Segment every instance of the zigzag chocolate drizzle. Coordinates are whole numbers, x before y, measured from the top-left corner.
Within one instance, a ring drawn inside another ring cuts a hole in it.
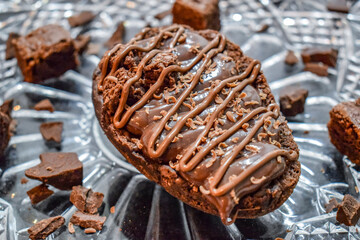
[[[251,86],[257,78],[260,71],[260,62],[255,60],[250,63],[245,71],[239,74],[234,70],[231,75],[223,80],[211,79],[211,87],[197,104],[189,104],[185,101],[194,101],[191,96],[199,94],[195,89],[203,84],[205,72],[215,63],[215,70],[219,70],[214,59],[225,51],[226,39],[222,34],[218,34],[202,48],[197,50],[196,56],[184,64],[179,62],[164,68],[156,81],[135,104],[127,106],[130,89],[142,77],[145,66],[160,53],[171,52],[175,54],[177,47],[184,43],[180,43],[179,39],[186,40],[187,30],[182,26],[174,25],[160,31],[157,36],[144,40],[147,45],[143,46],[138,42],[144,38],[148,28],[125,46],[120,44],[114,47],[105,58],[101,67],[101,77],[98,83],[98,91],[103,92],[103,82],[107,80],[117,80],[114,74],[120,66],[123,59],[132,51],[143,52],[144,54],[136,70],[136,74],[125,82],[121,91],[120,100],[113,118],[113,124],[118,129],[126,127],[134,115],[152,101],[162,101],[166,97],[154,95],[158,89],[163,86],[166,78],[171,73],[176,72],[185,75],[191,72],[189,80],[179,79],[187,87],[177,93],[170,92],[165,102],[169,103],[168,111],[164,111],[162,116],[158,117],[156,124],[151,126],[151,131],[143,130],[141,139],[144,154],[153,159],[157,159],[163,156],[168,150],[170,145],[175,143],[185,129],[192,130],[196,129],[193,119],[201,126],[197,131],[198,136],[182,153],[176,156],[177,162],[170,161],[169,165],[175,169],[186,179],[196,185],[206,198],[216,206],[224,224],[230,224],[236,219],[237,213],[232,214],[232,221],[227,221],[234,207],[241,197],[258,189],[266,182],[272,180],[282,173],[285,167],[285,161],[281,156],[291,160],[297,159],[297,152],[281,149],[281,144],[271,138],[277,136],[277,128],[279,124],[276,120],[280,115],[278,106],[274,104],[267,106],[263,106],[255,100],[243,102],[247,96],[246,91],[255,92]],[[172,39],[166,50],[157,48],[162,41],[170,37]],[[223,120],[225,115],[223,113],[232,106],[236,107],[244,105],[235,115],[229,110],[226,114],[227,120]],[[234,136],[241,131],[248,131],[242,139]],[[223,121],[229,127],[225,130],[216,126]],[[113,56],[113,66],[108,74],[109,61]],[[206,119],[199,117],[204,111],[208,111]],[[179,111],[182,106],[187,106],[190,111]],[[253,161],[248,164],[242,165],[242,161]],[[206,176],[205,180],[200,180],[200,175]],[[227,152],[221,151],[222,147],[227,148]],[[225,144],[231,139],[232,145]],[[251,95],[247,98],[258,99]],[[269,131],[270,127],[274,132]]]

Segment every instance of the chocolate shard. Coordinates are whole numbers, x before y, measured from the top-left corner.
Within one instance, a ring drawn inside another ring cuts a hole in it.
[[[40,111],[45,111],[54,112],[55,110],[54,106],[53,105],[49,99],[44,99],[37,103],[34,107],[35,110]]]
[[[328,0],[327,3],[327,8],[329,11],[333,11],[343,13],[349,13],[350,8],[346,0]]]
[[[106,219],[106,217],[104,216],[95,215],[91,214],[83,213],[79,211],[76,211],[70,220],[74,225],[77,225],[84,228],[93,228],[97,230],[101,230]]]
[[[330,213],[333,209],[339,208],[338,207],[339,204],[335,198],[331,198],[333,199],[330,199],[329,203],[325,204],[325,209],[326,213]]]
[[[89,11],[84,11],[80,13],[72,16],[68,18],[68,21],[71,27],[75,27],[84,25],[91,22],[96,16],[95,14]]]
[[[11,113],[13,102],[13,100],[6,100],[0,107],[0,155],[1,157],[4,153],[4,152],[7,147],[13,132],[12,125],[14,121],[11,117],[10,113]]]
[[[125,26],[123,21],[119,23],[116,29],[112,35],[105,44],[106,47],[111,48],[115,45],[123,42],[123,38],[125,31]]]
[[[76,153],[44,153],[40,155],[41,163],[25,171],[25,175],[30,178],[38,180],[42,182],[53,186],[61,190],[71,190],[73,186],[81,185],[83,176],[83,167],[82,162],[80,162]]]
[[[221,27],[220,21],[219,0],[176,0],[174,4],[172,9],[173,19],[173,23],[183,24],[188,25],[193,28],[197,30],[210,29],[219,30]]]
[[[286,64],[291,65],[291,66],[296,64],[296,62],[297,64],[299,60],[296,56],[293,51],[289,50],[286,56],[285,61]]]
[[[355,198],[348,194],[346,194],[343,199],[343,201],[339,204],[337,213],[336,218],[337,221],[344,224],[348,226],[355,226],[357,223],[360,217],[360,202],[358,202]]]
[[[314,48],[307,48],[302,50],[301,55],[304,64],[312,62],[313,63],[320,63],[320,62],[326,65],[331,67],[335,67],[337,62],[338,50],[330,48],[312,47]]]
[[[65,223],[65,219],[61,216],[57,216],[42,220],[37,223],[28,229],[29,237],[32,240],[44,239],[52,233],[59,228]]]
[[[302,88],[296,87],[287,87],[281,92],[280,97],[280,108],[282,113],[286,116],[295,116],[300,113],[304,112],[304,107],[306,99],[308,95],[308,90]]]
[[[28,191],[27,190],[27,195],[28,195],[30,199],[32,204],[34,205],[44,200],[50,196],[54,193],[52,190],[48,189],[48,186],[44,184],[42,184],[40,185],[35,187]]]
[[[320,63],[306,63],[304,69],[304,71],[308,71],[313,73],[319,76],[328,76],[328,66]]]
[[[58,144],[60,144],[62,140],[63,122],[49,122],[45,123],[42,123],[40,126],[40,133],[41,133],[44,140],[48,142],[54,142]]]
[[[73,40],[69,32],[59,25],[54,24],[50,24],[39,28],[31,32],[27,36],[22,36],[17,39],[12,41],[14,45],[18,65],[24,77],[24,82],[37,83],[50,78],[58,77],[68,70],[76,68],[79,63],[77,51],[76,51]]]
[[[88,43],[89,45],[91,39],[90,35],[83,35],[81,34],[76,37],[74,41],[75,47],[80,55],[81,54],[82,54],[88,46]]]
[[[12,32],[11,32],[8,37],[7,41],[6,42],[6,47],[5,60],[7,60],[11,59],[15,57],[15,49],[13,44],[13,40],[19,38],[20,36],[19,34]]]
[[[101,193],[97,192],[93,192],[92,189],[89,189],[82,186],[74,186],[71,193],[70,197],[70,201],[72,202],[74,206],[78,208],[81,212],[86,213],[94,214],[98,212],[98,209],[101,205],[103,201],[104,195]]]

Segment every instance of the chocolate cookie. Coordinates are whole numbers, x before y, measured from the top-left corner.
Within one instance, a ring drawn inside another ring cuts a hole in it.
[[[298,160],[298,148],[271,92],[265,78],[260,69],[260,62],[244,55],[239,47],[225,38],[221,33],[211,30],[195,31],[188,27],[180,25],[174,25],[164,28],[146,28],[127,44],[119,44],[105,54],[94,73],[93,82],[93,100],[97,117],[103,129],[110,140],[126,159],[148,178],[163,186],[169,193],[191,206],[211,214],[219,215],[225,224],[229,224],[237,218],[254,218],[275,210],[290,196],[300,176],[300,164]]]

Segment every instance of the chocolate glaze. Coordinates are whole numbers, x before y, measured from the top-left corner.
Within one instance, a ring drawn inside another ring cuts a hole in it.
[[[284,172],[286,159],[292,161],[297,159],[297,152],[283,149],[278,141],[279,137],[278,128],[283,119],[280,115],[278,105],[265,105],[266,94],[251,86],[259,74],[260,62],[254,59],[243,73],[236,70],[234,61],[225,53],[226,38],[219,33],[210,41],[196,33],[179,25],[173,25],[164,29],[155,37],[143,39],[148,29],[144,29],[143,32],[126,45],[116,45],[105,57],[100,65],[101,77],[98,83],[98,92],[104,92],[104,83],[120,81],[118,72],[126,62],[127,54],[140,55],[136,68],[136,74],[125,80],[121,89],[119,101],[113,114],[113,124],[117,129],[125,128],[140,139],[140,147],[144,155],[151,159],[167,164],[178,172],[182,177],[196,186],[210,202],[216,206],[223,222],[228,225],[235,220],[237,213],[232,211],[240,198],[255,191]],[[151,64],[163,63],[154,81],[148,84],[142,96],[134,101],[133,96],[129,95],[131,88],[142,79],[143,74]],[[111,58],[112,65],[108,66]],[[117,91],[114,87],[111,91]]]

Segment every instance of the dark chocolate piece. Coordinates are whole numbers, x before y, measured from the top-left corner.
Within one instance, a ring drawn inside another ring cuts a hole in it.
[[[5,59],[7,60],[11,59],[15,57],[15,49],[13,44],[13,40],[19,38],[20,36],[19,34],[12,32],[11,32],[6,42],[6,52]]]
[[[331,141],[334,145],[342,154],[347,155],[350,160],[360,166],[360,147],[358,143],[360,138],[360,105],[355,102],[343,102],[336,105],[330,112],[330,120],[328,124],[328,129]]]
[[[123,38],[125,31],[125,29],[124,22],[120,22],[117,27],[113,34],[112,35],[105,44],[106,47],[111,48],[117,44],[123,42]]]
[[[349,13],[349,9],[350,10],[348,3],[347,5],[347,0],[328,0],[327,3],[327,8],[329,11],[333,11],[343,13]]]
[[[336,199],[332,198],[333,199],[330,199],[329,203],[325,204],[325,209],[326,213],[329,213],[334,209],[338,208],[339,203],[338,203]]]
[[[29,237],[32,240],[44,239],[52,233],[59,228],[65,223],[65,219],[61,216],[56,216],[46,219],[42,220],[38,222],[34,225],[28,229]]]
[[[68,21],[71,27],[75,27],[84,25],[90,23],[96,16],[95,14],[89,11],[85,11],[78,14],[72,16],[68,18]]]
[[[358,202],[355,198],[348,194],[347,193],[344,197],[342,202],[338,205],[338,209],[337,213],[336,218],[337,221],[344,224],[348,226],[355,226],[357,223],[360,217],[360,202]]]
[[[306,99],[308,95],[308,90],[298,87],[287,87],[281,92],[280,97],[280,109],[282,113],[286,116],[295,116],[300,113],[304,113],[304,107]]]
[[[34,107],[35,110],[40,111],[45,111],[54,112],[55,110],[55,109],[50,100],[48,99],[44,99],[37,103]]]
[[[80,55],[81,54],[82,54],[88,46],[89,43],[91,39],[90,35],[78,35],[74,41],[75,47]]]
[[[93,228],[97,230],[101,230],[106,219],[106,217],[104,216],[95,215],[91,214],[83,213],[79,211],[76,211],[70,220],[74,225],[77,225],[84,228]]]
[[[304,69],[304,71],[308,71],[313,73],[319,76],[328,76],[328,66],[320,63],[306,63]]]
[[[297,57],[296,56],[293,51],[289,50],[287,54],[285,59],[285,63],[292,66],[293,65],[295,65],[299,61]]]
[[[304,64],[309,63],[320,63],[320,62],[331,67],[335,67],[337,62],[338,50],[337,50],[330,48],[325,48],[315,47],[313,48],[307,48],[302,50],[301,54]]]
[[[126,45],[119,44],[105,54],[94,73],[93,92],[93,100],[96,114],[105,133],[117,149],[148,178],[160,184],[171,194],[188,204],[203,211],[220,216],[225,224],[233,222],[237,218],[255,218],[276,209],[289,197],[300,175],[297,146],[273,96],[261,69],[260,62],[244,55],[239,47],[226,39],[224,35],[212,30],[196,31],[182,25],[172,25],[168,27],[145,29]]]
[[[9,142],[12,135],[13,130],[12,127],[13,121],[10,114],[12,109],[13,101],[14,100],[6,100],[0,107],[0,155],[1,157],[4,153],[4,152],[7,147]]]
[[[176,0],[174,4],[172,9],[173,19],[173,23],[183,24],[188,25],[193,28],[197,30],[209,29],[220,30],[221,25],[220,24],[220,18],[219,5],[218,7],[219,1],[217,0]]]
[[[71,190],[73,186],[82,185],[83,167],[82,163],[78,159],[77,153],[44,153],[40,155],[41,163],[25,171],[26,176],[32,179],[36,179],[45,183],[53,186],[61,190]]]
[[[46,123],[42,123],[40,126],[40,131],[44,140],[48,142],[54,142],[58,144],[60,144],[62,140],[63,122],[48,122]]]
[[[44,200],[50,196],[54,193],[52,190],[48,189],[48,186],[44,184],[42,184],[40,185],[35,187],[28,191],[27,190],[27,195],[28,195],[30,199],[32,204],[34,205]]]
[[[98,209],[101,205],[103,201],[104,195],[101,193],[97,192],[93,192],[92,189],[89,189],[82,186],[74,186],[71,193],[70,198],[70,200],[76,208],[80,210],[81,212],[86,213],[94,214],[98,212]]]
[[[59,76],[68,70],[75,68],[78,64],[78,56],[72,39],[69,32],[60,26],[55,24],[51,24],[39,28],[31,32],[26,36],[22,36],[13,41],[15,47],[16,57],[20,68],[24,77],[24,81],[33,83],[37,83],[46,79]]]

